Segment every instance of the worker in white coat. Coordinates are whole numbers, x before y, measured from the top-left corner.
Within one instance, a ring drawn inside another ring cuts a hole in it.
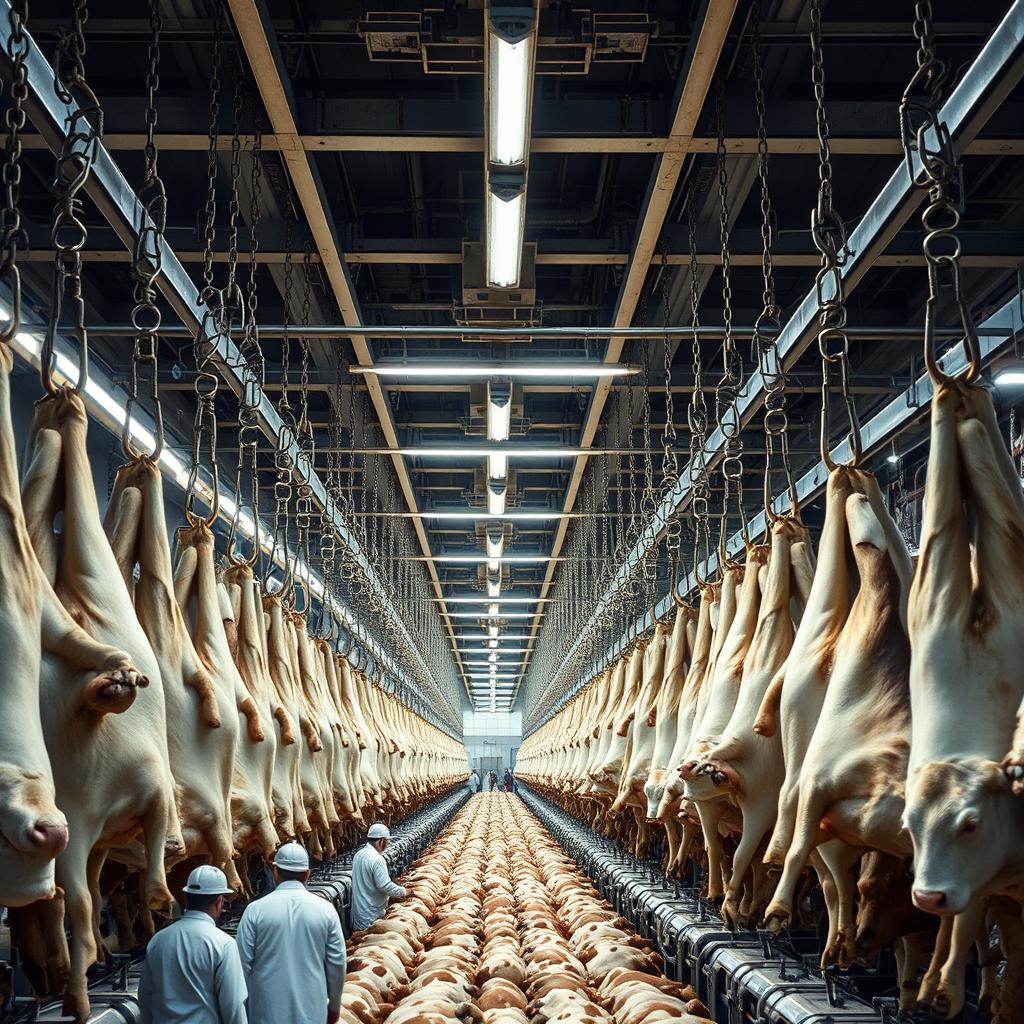
[[[243,913],[237,929],[237,942],[249,995],[249,1024],[325,1024],[335,1024],[340,1018],[342,992],[346,971],[345,941],[338,913],[330,903],[305,888],[310,874],[308,854],[298,843],[290,842],[278,849],[273,862],[277,888],[271,893],[251,903]]]
[[[402,898],[406,896],[406,890],[391,880],[383,853],[390,839],[389,829],[383,823],[374,823],[368,831],[366,844],[357,851],[353,860],[352,871],[351,922],[354,931],[365,930],[383,915],[389,897]]]
[[[213,865],[203,865],[190,872],[184,891],[187,908],[182,918],[158,932],[149,942],[138,991],[142,1024],[246,1024],[246,986],[235,941],[216,926],[224,908],[225,897],[231,894],[224,873]]]
[[[473,770],[469,778],[468,783],[469,788],[472,793],[476,793],[479,792],[481,785],[481,781],[479,776],[475,770]]]

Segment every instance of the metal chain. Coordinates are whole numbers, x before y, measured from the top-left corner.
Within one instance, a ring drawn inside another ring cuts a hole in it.
[[[0,216],[0,281],[6,282],[10,295],[10,318],[0,330],[0,343],[9,344],[21,328],[21,277],[17,262],[18,246],[28,246],[27,235],[22,226],[20,202],[22,142],[21,135],[26,123],[25,101],[28,97],[28,76],[27,59],[31,45],[25,27],[28,17],[28,0],[14,0],[8,9],[10,32],[6,53],[11,62],[10,104],[5,111],[7,133],[0,182],[3,188],[4,201]]]
[[[260,435],[258,410],[265,380],[265,361],[258,337],[257,317],[258,295],[257,282],[258,228],[261,214],[262,172],[261,162],[262,136],[258,125],[253,138],[250,186],[250,253],[246,308],[247,315],[242,336],[238,344],[243,363],[243,381],[238,410],[238,453],[235,482],[235,511],[231,521],[227,542],[226,557],[231,564],[255,566],[261,553],[260,536],[258,452]],[[239,537],[241,533],[242,519],[246,514],[252,521],[252,544],[248,555],[239,554]],[[246,486],[250,494],[245,496]]]
[[[777,345],[778,336],[781,331],[781,312],[776,300],[772,255],[774,217],[769,186],[769,153],[766,125],[766,105],[762,43],[760,31],[760,0],[752,0],[751,9],[754,93],[758,138],[758,172],[760,183],[763,294],[761,311],[754,324],[752,347],[762,378],[765,395],[764,427],[766,446],[765,471],[763,481],[765,513],[770,522],[780,518],[773,510],[773,472],[778,464],[781,468],[790,499],[789,516],[799,519],[799,505],[789,452],[785,369]]]
[[[311,602],[310,579],[309,538],[313,509],[313,493],[310,481],[314,472],[315,458],[315,442],[309,419],[309,351],[308,338],[300,336],[301,365],[299,398],[300,404],[300,414],[297,433],[299,452],[300,481],[297,490],[295,519],[297,536],[296,558],[301,560],[307,573],[302,585],[304,595],[303,613],[307,612]],[[308,243],[303,261],[303,302],[302,327],[308,327],[310,311],[310,252]]]
[[[219,513],[219,475],[217,461],[217,425],[215,401],[220,379],[214,368],[214,348],[210,338],[217,336],[216,311],[208,309],[201,322],[193,346],[197,372],[194,384],[196,407],[193,429],[193,447],[189,477],[186,489],[185,514],[190,526],[212,526]],[[204,486],[200,481],[204,455],[208,455],[207,472],[210,478],[208,495],[200,492]],[[205,517],[195,512],[198,498],[208,506],[209,512]]]
[[[238,257],[238,229],[240,210],[239,189],[241,169],[241,127],[243,103],[243,76],[241,55],[236,52],[234,66],[234,77],[230,173],[230,186],[228,210],[228,274],[225,292],[229,303],[233,302],[236,288]]]
[[[921,216],[925,234],[923,249],[927,267],[929,293],[925,308],[924,357],[930,378],[938,384],[953,379],[940,368],[936,331],[940,303],[952,303],[963,332],[963,343],[968,365],[960,375],[967,383],[977,380],[982,368],[980,344],[961,275],[962,241],[957,233],[964,210],[965,191],[962,166],[957,157],[948,126],[942,117],[940,99],[947,66],[936,57],[933,35],[933,17],[930,0],[916,0],[913,30],[918,44],[916,69],[903,94],[900,105],[900,126],[908,173],[916,185],[927,190],[929,198]],[[921,171],[915,175],[915,155],[921,163]]]
[[[121,439],[123,452],[127,458],[158,458],[164,446],[164,427],[158,377],[159,330],[162,318],[158,305],[155,282],[161,272],[167,213],[166,189],[159,175],[155,130],[158,119],[155,101],[159,85],[160,35],[162,24],[158,0],[150,0],[150,42],[148,47],[147,104],[145,113],[146,141],[144,149],[145,179],[139,198],[144,212],[143,221],[133,249],[132,274],[134,281],[134,306],[130,317],[135,331],[127,401]],[[149,451],[145,451],[132,436],[132,418],[135,404],[139,401],[141,376],[149,377],[149,402],[152,406],[155,426],[153,443]]]
[[[818,346],[822,361],[821,421],[820,444],[822,461],[830,471],[837,465],[829,452],[829,412],[832,371],[837,369],[849,429],[847,439],[851,454],[846,466],[857,467],[862,457],[860,425],[852,392],[843,277],[841,271],[849,254],[845,224],[835,211],[833,204],[832,173],[829,130],[825,105],[825,77],[822,47],[821,0],[811,0],[810,11],[811,22],[812,80],[815,99],[817,134],[819,146],[819,187],[816,205],[811,212],[811,234],[821,257],[821,266],[816,277],[816,289],[819,312]]]
[[[743,537],[747,537],[747,525],[743,497],[742,426],[738,409],[738,396],[744,382],[742,358],[732,333],[732,305],[729,242],[729,202],[724,119],[724,80],[719,76],[716,89],[715,112],[717,136],[717,158],[724,336],[723,341],[723,374],[715,388],[717,420],[724,440],[721,470],[724,484],[720,544],[720,558],[724,561],[726,535],[731,501],[734,497]]]
[[[687,423],[690,434],[689,465],[691,496],[691,513],[694,530],[693,568],[695,580],[699,583],[705,583],[700,566],[710,558],[711,549],[710,530],[710,508],[711,490],[705,451],[709,424],[708,411],[703,392],[703,370],[699,331],[700,271],[697,254],[696,231],[696,196],[691,189],[687,202],[687,217],[689,256],[691,323],[693,330],[691,348],[694,387],[687,413]]]
[[[216,185],[218,169],[219,109],[221,48],[224,26],[224,0],[215,0],[215,8],[211,62],[207,164],[207,190],[203,213],[204,227],[203,287],[199,296],[200,303],[210,305],[214,298],[214,263],[216,212]]]
[[[55,63],[55,91],[62,102],[73,109],[66,119],[65,136],[57,159],[53,191],[56,196],[51,233],[51,244],[55,252],[51,308],[41,352],[41,380],[46,393],[53,395],[59,391],[53,379],[56,339],[66,298],[70,299],[74,312],[74,321],[71,330],[77,339],[79,364],[75,391],[82,392],[88,380],[89,346],[82,278],[82,251],[87,244],[88,232],[83,219],[83,205],[79,195],[88,181],[103,136],[103,114],[98,98],[86,81],[84,62],[86,47],[84,31],[88,16],[86,0],[74,0],[71,32],[60,28]]]
[[[294,269],[293,262],[294,234],[295,220],[294,210],[290,195],[285,199],[285,257],[283,289],[283,311],[285,332],[281,343],[282,347],[281,394],[278,405],[278,410],[282,418],[286,418],[294,424],[294,415],[291,409],[289,396],[290,384],[290,337],[289,332],[293,316]]]

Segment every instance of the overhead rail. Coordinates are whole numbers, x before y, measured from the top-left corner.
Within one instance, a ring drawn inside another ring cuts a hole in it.
[[[209,321],[199,301],[198,291],[170,246],[161,238],[161,272],[157,284],[184,324],[193,324],[192,337],[201,329],[214,354],[216,367],[236,396],[242,394],[245,385],[243,370],[245,363],[231,338],[222,334],[206,334]],[[336,534],[351,552],[386,611],[390,614],[444,708],[440,709],[446,720],[457,729],[461,728],[460,714],[425,660],[397,610],[392,606],[387,592],[356,540],[339,517],[318,474],[311,467],[303,469],[307,461],[294,440],[288,450],[296,476],[310,488],[317,503],[330,514]],[[133,248],[140,228],[149,221],[134,191],[103,145],[97,142],[93,164],[86,188],[96,205],[129,250]],[[53,89],[54,71],[31,37],[27,57],[29,96],[26,106],[32,119],[55,153],[61,150],[72,110]],[[255,410],[262,433],[277,446],[283,424],[268,397],[260,390]],[[0,47],[10,47],[9,0],[0,0]]]
[[[977,135],[999,104],[1024,76],[1024,0],[1016,0],[943,105],[941,112],[957,153]],[[903,158],[848,239],[850,255],[838,271],[847,294],[857,285],[891,238],[907,220],[922,198]],[[587,624],[565,658],[560,669],[547,682],[534,707],[539,710],[576,649],[611,600],[678,513],[687,506],[699,467],[688,463],[673,489],[663,497],[656,512],[643,528],[636,543],[614,577]],[[776,339],[782,366],[790,367],[817,337],[820,300],[831,298],[831,286],[822,297],[812,286]],[[753,370],[735,405],[741,422],[746,424],[761,406],[765,396],[765,382],[760,370]],[[703,449],[703,461],[710,473],[721,459],[727,441],[721,429],[715,428]],[[990,317],[980,329],[1012,330],[1012,322],[996,322]],[[915,155],[915,175],[921,166]]]
[[[882,452],[903,432],[928,414],[935,388],[927,371],[870,419],[861,424],[860,433],[863,459],[867,459]],[[1024,307],[1021,294],[1015,294],[977,328],[982,361],[985,366],[1012,349],[1016,340],[1024,335]],[[622,637],[613,644],[602,658],[589,666],[575,683],[531,725],[525,735],[533,732],[561,708],[582,686],[615,660],[636,637],[641,635],[670,610],[674,599],[670,591],[653,609],[637,617]],[[820,461],[795,482],[798,505],[804,506],[825,492],[829,472],[824,462]],[[962,346],[956,346],[939,361],[942,370],[953,377],[964,370],[968,362]],[[771,526],[762,510],[748,521],[747,538],[754,544],[767,535]],[[678,592],[685,597],[698,589],[698,579],[691,571],[678,579]],[[787,489],[774,496],[771,504],[773,512],[784,515],[790,508],[790,497]],[[731,557],[743,552],[745,544],[743,533],[736,531],[727,542],[727,554]],[[849,441],[845,439],[829,451],[835,463],[850,458]],[[702,575],[709,579],[718,568],[718,554],[716,550],[703,566]],[[579,637],[568,650],[564,665],[568,663],[581,644]]]

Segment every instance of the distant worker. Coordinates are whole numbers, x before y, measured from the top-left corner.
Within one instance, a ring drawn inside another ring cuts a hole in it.
[[[468,781],[468,786],[472,794],[478,793],[481,787],[481,780],[475,769],[470,774]]]
[[[404,898],[407,894],[405,889],[391,880],[383,853],[390,839],[389,829],[383,823],[374,823],[368,830],[366,844],[358,850],[353,859],[352,870],[351,919],[353,931],[361,931],[368,928],[383,915],[389,897]]]
[[[513,777],[510,769],[506,769],[504,774],[503,783],[504,792],[511,793],[513,790]]]
[[[305,888],[310,875],[308,854],[298,843],[290,842],[278,849],[273,862],[277,889],[247,906],[237,928],[238,947],[249,995],[249,1024],[324,1024],[335,1024],[340,1018],[342,991],[346,973],[345,941],[339,916],[333,905]]]
[[[494,791],[497,786],[497,776],[496,772],[492,769],[489,773],[490,791]]]
[[[186,910],[180,919],[157,933],[149,942],[138,993],[142,1024],[246,1024],[246,985],[235,941],[216,924],[224,909],[225,897],[231,894],[224,873],[213,865],[202,865],[191,871],[184,889]]]

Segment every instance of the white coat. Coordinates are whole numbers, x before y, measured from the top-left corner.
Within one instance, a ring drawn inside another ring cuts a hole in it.
[[[244,911],[237,929],[238,948],[249,994],[249,1024],[323,1024],[329,1011],[339,1010],[346,971],[345,942],[338,913],[329,902],[308,891],[300,881],[284,881],[271,893],[251,903]]]
[[[480,778],[475,771],[471,773],[468,781],[468,785],[472,793],[476,793],[480,791],[481,784]]]
[[[380,852],[368,842],[354,856],[352,867],[351,923],[354,932],[368,928],[383,915],[389,897],[405,897],[406,890],[391,880],[386,862]]]
[[[236,945],[230,936],[218,929],[212,918],[203,911],[187,911],[181,919],[158,932],[149,942],[138,993],[141,1010],[141,1024],[246,1024],[246,987]]]

